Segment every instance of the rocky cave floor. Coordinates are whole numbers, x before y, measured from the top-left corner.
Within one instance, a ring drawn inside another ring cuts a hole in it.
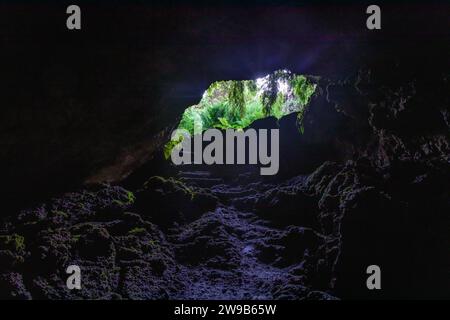
[[[2,298],[73,299],[81,298],[102,299],[286,299],[336,299],[331,295],[307,286],[308,273],[314,273],[313,257],[328,238],[311,228],[292,225],[276,225],[272,222],[280,210],[279,195],[294,200],[306,189],[307,177],[300,176],[279,185],[251,182],[249,175],[242,175],[226,185],[221,178],[211,178],[209,172],[181,172],[178,178],[151,177],[141,189],[134,193],[117,186],[102,185],[90,190],[66,194],[32,210],[22,211],[16,220],[5,223],[1,237],[1,294]],[[73,264],[82,267],[82,289],[71,291],[65,287],[66,267]],[[305,215],[305,225],[310,225]]]
[[[64,194],[30,210],[23,210],[17,217],[6,220],[0,231],[0,297],[11,299],[298,299],[331,299],[360,292],[358,286],[366,286],[357,275],[364,274],[367,261],[386,261],[401,270],[406,256],[413,271],[436,260],[436,267],[432,273],[439,276],[439,266],[444,263],[433,252],[445,252],[445,238],[434,229],[429,233],[434,235],[430,244],[425,226],[416,240],[413,227],[406,234],[397,228],[406,225],[400,213],[394,218],[380,213],[402,212],[401,204],[379,187],[380,178],[362,161],[344,164],[326,162],[310,175],[301,175],[276,183],[259,181],[260,177],[242,174],[227,182],[206,172],[182,172],[175,178],[151,177],[139,190],[129,191],[119,186],[100,185],[78,192]],[[70,265],[79,265],[82,273],[82,290],[68,290],[66,286],[66,268]],[[434,248],[429,258],[418,254],[417,243],[421,243],[423,248]],[[412,188],[427,187],[427,176],[411,182]],[[367,222],[374,213],[380,217],[375,223]],[[388,220],[390,225],[379,229]]]

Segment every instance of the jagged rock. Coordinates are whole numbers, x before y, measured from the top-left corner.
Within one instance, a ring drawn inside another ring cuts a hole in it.
[[[151,178],[146,182],[141,190],[137,194],[137,200],[133,208],[138,212],[150,217],[154,223],[165,226],[169,226],[175,222],[186,222],[193,221],[206,211],[212,210],[217,206],[218,198],[202,189],[191,187],[173,178],[166,179],[161,177],[156,176]],[[158,212],[149,211],[149,208],[159,208]]]
[[[441,128],[447,128],[445,123],[431,133],[429,123],[416,131],[402,129],[405,121],[418,122],[417,101],[413,96],[421,92],[409,86],[383,94],[371,94],[373,79],[361,73],[354,82],[319,82],[318,93],[329,95],[321,100],[321,108],[335,108],[343,118],[333,118],[346,128],[335,137],[335,142],[344,149],[340,156],[324,163],[309,175],[291,175],[285,180],[280,178],[261,181],[249,175],[243,183],[237,176],[231,179],[208,177],[207,183],[196,180],[152,177],[135,193],[118,186],[96,185],[85,190],[65,194],[29,210],[24,210],[15,218],[4,223],[0,231],[0,270],[10,289],[5,295],[36,298],[75,299],[146,299],[187,298],[304,299],[308,300],[356,297],[379,297],[365,288],[365,267],[378,263],[384,272],[383,283],[384,297],[404,297],[408,295],[444,296],[449,289],[445,282],[447,257],[443,254],[450,243],[447,232],[448,192],[450,177],[448,164],[449,142]],[[67,291],[65,269],[70,263],[82,267],[84,282],[80,291]],[[314,120],[321,112],[305,114],[305,129],[314,130]],[[438,121],[434,114],[426,118],[426,122],[445,121],[440,110]],[[351,94],[353,106],[342,100],[342,91]],[[431,260],[437,267],[432,273],[427,266]],[[20,270],[31,270],[22,280]],[[305,139],[315,140],[313,135],[305,133]],[[437,292],[422,289],[435,287]]]
[[[339,300],[338,298],[331,295],[325,292],[317,291],[311,291],[313,292],[309,292],[306,298],[306,300]]]
[[[77,225],[71,228],[72,237],[76,240],[73,246],[73,250],[76,256],[84,260],[95,260],[102,259],[109,260],[112,264],[115,259],[115,246],[112,238],[106,228],[94,224],[84,223],[86,224]]]
[[[217,217],[215,212],[203,215],[199,220],[184,226],[182,232],[172,239],[176,244],[175,251],[178,259],[182,262],[195,265],[201,263],[206,263],[211,267],[228,269],[236,267],[239,263],[237,259],[239,254],[236,247],[233,243],[231,234],[232,230]]]
[[[168,299],[169,295],[167,291],[163,288],[166,286],[162,283],[161,278],[156,278],[151,276],[147,270],[151,270],[151,266],[131,266],[129,267],[125,267],[124,274],[122,282],[122,287],[121,291],[124,297],[135,300],[141,300]]]
[[[0,271],[6,270],[10,270],[14,268],[23,263],[26,256],[26,250],[25,241],[24,237],[14,233],[15,234],[0,235]]]
[[[271,263],[280,267],[285,267],[303,260],[311,251],[315,251],[324,240],[322,236],[318,234],[309,228],[289,226],[286,231],[281,231],[277,233],[270,235],[265,243],[257,243],[257,247],[259,251],[259,259],[267,263]]]
[[[23,278],[21,274],[15,272],[6,273],[0,274],[0,298],[10,300],[10,299],[25,300],[31,300],[31,295],[24,285]]]
[[[328,161],[323,164],[311,174],[308,177],[305,182],[305,185],[308,190],[317,194],[322,194],[330,182],[341,169],[343,166],[333,162]]]
[[[316,218],[317,208],[317,199],[298,190],[291,190],[283,188],[276,188],[266,192],[261,198],[256,201],[254,210],[264,218],[272,221],[276,224],[296,224],[304,226],[316,226],[317,222]]]
[[[273,291],[273,295],[274,299],[279,300],[299,300],[303,299],[307,296],[308,292],[307,288],[301,285],[289,284],[285,284],[287,285],[280,285],[277,289],[277,286]]]
[[[159,290],[164,286],[170,288],[177,280],[172,276],[175,266],[172,251],[158,227],[142,218],[139,214],[126,211],[135,200],[132,193],[122,188],[104,185],[94,191],[84,191],[67,194],[33,210],[24,210],[10,226],[14,226],[14,230],[24,232],[26,238],[14,233],[10,234],[0,235],[0,254],[4,254],[1,265],[3,269],[17,269],[17,264],[23,264],[26,270],[30,270],[27,274],[27,282],[31,283],[29,297],[41,299],[102,299],[106,297],[119,297],[126,298],[151,297],[141,292],[144,288],[133,290],[129,288],[136,285],[125,279],[128,268],[147,276],[148,281],[160,281]],[[82,271],[82,289],[70,291],[66,286],[66,268],[70,265],[79,265]],[[34,240],[28,242],[26,237]]]

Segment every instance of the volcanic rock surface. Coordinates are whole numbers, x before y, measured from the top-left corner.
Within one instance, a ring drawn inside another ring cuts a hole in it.
[[[279,177],[263,179],[252,169],[227,175],[213,168],[192,170],[172,168],[168,176],[149,176],[143,168],[128,180],[118,184],[93,184],[81,190],[60,195],[5,219],[0,230],[0,297],[23,299],[328,299],[345,298],[449,298],[449,234],[450,190],[448,98],[449,82],[446,76],[435,80],[432,89],[422,81],[403,82],[383,89],[368,72],[361,72],[352,79],[338,82],[322,79],[304,121],[305,131],[298,148],[304,148],[308,145],[326,145],[339,152],[332,157],[323,154],[315,160],[315,169],[308,173],[298,173],[314,165],[297,156],[295,148],[280,156],[299,166],[285,165]],[[366,287],[366,267],[373,264],[379,265],[383,271],[382,291],[369,291]],[[70,265],[80,265],[82,272],[82,290],[67,290],[65,269]],[[331,137],[319,123],[327,117],[332,117],[340,129]]]
[[[355,6],[203,8],[132,6],[128,7],[84,6],[90,18],[82,32],[68,34],[61,20],[62,7],[42,4],[26,10],[20,4],[2,7],[0,20],[5,22],[0,31],[3,60],[1,83],[2,89],[0,166],[2,179],[0,238],[0,298],[17,299],[249,299],[450,298],[450,140],[450,76],[447,9],[436,5],[399,7],[383,6],[383,30],[368,31],[364,23],[364,7]],[[317,88],[303,117],[303,134],[299,133],[295,114],[280,119],[268,118],[252,123],[253,128],[280,128],[280,171],[276,176],[262,178],[253,167],[173,167],[163,157],[162,148],[186,107],[199,101],[207,85],[223,79],[251,79],[285,68],[304,75],[316,75]],[[382,290],[366,290],[367,265],[380,265]],[[67,290],[67,266],[79,265],[82,273],[82,290]]]

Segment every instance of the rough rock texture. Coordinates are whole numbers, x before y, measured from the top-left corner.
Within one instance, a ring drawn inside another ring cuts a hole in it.
[[[449,229],[450,152],[449,127],[445,115],[448,114],[450,85],[447,77],[437,72],[430,83],[426,78],[411,80],[391,78],[389,83],[381,73],[360,72],[355,78],[343,82],[326,84],[326,101],[345,117],[342,124],[348,128],[335,137],[336,141],[347,154],[349,161],[326,162],[306,179],[306,191],[318,197],[319,221],[322,233],[335,239],[326,249],[337,252],[337,260],[327,259],[332,276],[330,283],[338,295],[344,297],[371,297],[364,285],[364,267],[377,262],[385,268],[386,280],[382,297],[448,297],[450,257],[446,251],[450,244]]]
[[[152,177],[136,195],[122,188],[103,185],[97,189],[68,194],[52,200],[33,210],[25,210],[16,218],[6,222],[2,231],[6,253],[13,258],[8,265],[3,265],[0,274],[4,283],[1,298],[65,299],[162,299],[173,298],[190,299],[194,298],[207,299],[220,298],[239,299],[329,299],[334,297],[320,290],[328,290],[327,286],[315,286],[312,279],[319,277],[315,268],[316,261],[314,256],[326,241],[326,237],[310,228],[291,225],[280,229],[251,211],[238,210],[234,207],[244,200],[248,191],[242,186],[218,184],[211,187],[200,187],[197,182],[190,186],[172,178]],[[69,291],[66,286],[66,268],[70,265],[79,265],[82,271],[82,289]],[[176,207],[182,210],[184,219],[177,216],[165,216],[154,204],[178,200]],[[254,187],[269,192],[273,185],[254,183]],[[160,214],[158,226],[147,220]],[[305,178],[299,177],[298,181],[304,182]],[[194,193],[185,191],[196,189]],[[233,197],[228,196],[232,190]]]
[[[449,214],[450,210],[450,78],[448,6],[386,6],[383,30],[369,31],[364,28],[360,6],[259,7],[202,8],[133,6],[85,7],[90,18],[82,32],[68,34],[61,20],[61,8],[50,4],[35,5],[31,11],[13,3],[0,9],[2,52],[5,64],[1,69],[0,166],[2,178],[0,240],[0,297],[14,299],[131,299],[200,298],[299,299],[368,298],[450,298]],[[280,128],[280,172],[276,177],[263,179],[247,167],[172,168],[163,158],[161,149],[186,107],[199,101],[207,85],[219,80],[255,78],[281,68],[318,76],[316,92],[303,116],[303,135],[299,134],[294,115],[252,123],[255,128]],[[66,267],[72,263],[82,267],[82,291],[69,291],[66,287]],[[378,264],[382,271],[382,291],[368,291],[365,287],[367,265]],[[179,170],[194,171],[185,176]],[[106,180],[113,185],[98,185]]]
[[[310,108],[305,114],[305,134],[301,136],[302,142],[328,145],[341,153],[320,165],[310,174],[298,176],[295,166],[288,166],[279,177],[263,179],[251,170],[243,174],[220,175],[220,170],[181,172],[167,177],[137,174],[146,181],[130,191],[119,186],[93,185],[87,189],[62,195],[6,219],[0,229],[0,266],[1,298],[28,299],[171,299],[305,299],[364,298],[449,298],[449,235],[450,189],[448,99],[442,92],[449,92],[447,77],[436,78],[432,87],[419,81],[399,81],[384,89],[369,72],[361,72],[351,79],[337,82],[322,78]],[[369,291],[366,287],[366,267],[373,264],[380,265],[382,272],[382,291]],[[82,267],[82,291],[66,289],[66,267],[72,264]],[[336,124],[333,135],[327,134],[319,123],[330,116]],[[291,148],[280,155],[296,162],[296,150]]]
[[[65,9],[51,3],[34,3],[25,11],[20,3],[5,4],[0,11],[0,18],[6,25],[0,29],[3,57],[2,61],[0,125],[0,167],[3,184],[2,207],[22,210],[24,204],[37,203],[53,195],[80,188],[84,181],[119,181],[159,153],[158,147],[164,144],[185,108],[198,102],[205,89],[215,81],[227,79],[253,79],[286,67],[294,72],[334,78],[343,82],[361,67],[370,67],[373,76],[379,74],[378,68],[385,70],[388,76],[373,85],[395,95],[402,92],[390,85],[399,79],[420,79],[432,88],[444,77],[449,77],[448,6],[399,4],[390,6],[383,13],[390,25],[378,32],[370,32],[364,26],[362,7],[351,5],[298,5],[277,7],[271,6],[199,6],[135,4],[112,3],[88,4],[89,23],[82,33],[68,33],[60,15]],[[337,123],[344,115],[324,114],[315,120],[316,130],[312,131],[305,127],[305,133],[319,140],[332,140],[337,132],[349,129]],[[356,90],[334,95],[331,87],[330,96],[340,100],[339,107],[348,114],[368,115],[367,105],[358,108]],[[437,95],[430,93],[420,104],[425,108],[449,105],[444,103],[446,88],[436,86]],[[396,114],[379,112],[375,121],[391,121]],[[420,112],[420,119],[439,116],[436,112]],[[365,94],[369,88],[362,80],[356,87]],[[388,104],[376,104],[376,108],[395,110]],[[449,124],[449,113],[444,108],[442,115]],[[359,138],[358,129],[346,134]],[[357,128],[363,121],[355,121],[351,126]],[[323,151],[337,152],[328,145]],[[16,213],[5,209],[2,216]],[[419,128],[417,123],[403,127]],[[410,86],[403,86],[403,92],[410,90]],[[402,114],[400,102],[397,115]],[[400,116],[408,123],[407,117]]]
[[[173,252],[159,228],[139,215],[128,211],[135,199],[133,194],[120,187],[101,186],[99,189],[67,194],[63,198],[54,199],[33,210],[25,210],[14,220],[6,223],[2,238],[8,239],[12,246],[4,248],[10,257],[14,257],[12,264],[1,266],[2,279],[12,288],[2,290],[2,298],[15,297],[31,297],[35,299],[77,299],[81,298],[98,299],[145,299],[164,298],[168,296],[167,290],[177,285],[174,275],[176,268],[173,258]],[[66,286],[66,268],[70,265],[80,265],[82,272],[82,290],[69,291]],[[10,270],[15,270],[21,273],[14,273]]]

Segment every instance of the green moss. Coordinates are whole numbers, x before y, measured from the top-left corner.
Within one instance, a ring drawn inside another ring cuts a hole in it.
[[[304,126],[303,122],[304,118],[304,110],[300,112],[297,115],[297,126],[300,133],[303,134],[304,132]]]
[[[137,227],[132,229],[127,233],[130,235],[134,235],[141,234],[146,232],[146,229],[141,227]]]
[[[154,176],[150,178],[144,183],[144,189],[153,188],[164,188],[168,189],[177,190],[183,193],[187,196],[189,196],[192,201],[195,197],[195,191],[182,182],[171,177],[167,179],[163,177],[159,176]]]
[[[283,105],[286,99],[282,93],[278,93],[277,96],[277,97],[273,104],[271,108],[271,115],[272,115],[278,119],[282,118],[284,116],[283,109]]]
[[[111,202],[119,206],[123,206],[127,204],[126,203],[120,200],[116,200],[116,199]]]
[[[62,216],[64,218],[68,218],[69,216],[70,215],[65,212],[56,210],[57,211],[53,211],[54,216],[55,215]]]
[[[127,190],[126,197],[127,195],[127,200],[128,204],[131,204],[135,202],[136,198],[134,194],[132,193],[134,192],[128,191]]]
[[[120,200],[116,199],[112,201],[114,203],[120,206],[125,206],[130,205],[134,203],[136,198],[135,199],[135,195],[130,191],[126,191],[125,198],[125,200]]]
[[[150,239],[149,244],[151,247],[156,247],[158,245],[158,241],[156,240],[151,240]]]
[[[22,236],[15,234],[11,234],[13,235],[6,235],[0,236],[0,245],[8,247],[13,250],[18,251],[24,251],[25,249],[25,238]]]
[[[21,251],[25,250],[25,238],[22,236],[16,235],[14,241],[15,247],[16,249]]]
[[[198,104],[188,107],[184,112],[177,128],[186,130],[190,135],[199,134],[205,130],[212,128],[227,129],[244,129],[255,121],[269,116],[273,116],[279,119],[293,112],[302,112],[309,102],[311,97],[315,91],[316,85],[312,83],[304,76],[294,74],[286,70],[280,70],[256,80],[230,81],[219,81],[211,84]],[[176,139],[170,141],[165,145],[164,152],[166,159],[170,158],[171,150],[182,141],[183,137],[181,136]]]
[[[304,76],[300,75],[295,75],[292,80],[292,85],[294,93],[298,99],[300,104],[304,105],[308,104],[311,97],[315,91],[317,85],[309,83],[308,79]]]
[[[105,282],[108,281],[110,276],[109,275],[109,271],[108,271],[104,269],[103,269],[100,275],[100,279]]]
[[[181,136],[177,139],[174,139],[169,141],[164,147],[164,155],[165,159],[168,159],[170,157],[171,153],[171,152],[175,146],[182,142],[183,138],[183,136]]]
[[[234,119],[238,119],[244,115],[245,109],[244,87],[244,83],[241,81],[231,81],[230,83],[230,87],[228,91],[228,100],[231,110],[231,117]]]

